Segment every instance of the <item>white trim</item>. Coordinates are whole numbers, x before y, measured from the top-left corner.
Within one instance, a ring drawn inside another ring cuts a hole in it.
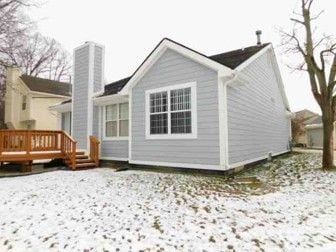
[[[96,105],[102,106],[114,104],[128,102],[129,99],[127,95],[123,95],[113,94],[115,95],[111,95],[98,97],[93,98],[93,104]]]
[[[81,48],[85,46],[83,45],[80,47],[78,47],[73,50],[73,54],[72,74],[72,84],[71,101],[71,109],[72,113],[71,118],[71,129],[72,135],[74,132],[74,119],[73,121],[74,115],[74,101],[75,85],[74,86],[75,80],[75,66],[76,62],[75,61],[76,59],[75,54],[76,50]]]
[[[271,46],[273,45],[269,44],[258,52],[256,53],[248,59],[241,64],[236,68],[235,67],[235,71],[241,71],[249,65],[254,61],[261,56],[270,49],[273,47]]]
[[[102,49],[102,68],[101,79],[100,92],[104,92],[104,91],[105,75],[104,77],[105,73],[105,46],[103,45],[97,45],[100,46]]]
[[[127,136],[119,136],[117,137],[103,137],[103,141],[107,142],[110,141],[128,141],[129,139],[129,137]]]
[[[88,96],[87,125],[87,140],[86,138],[87,144],[87,150],[91,149],[90,148],[90,143],[88,139],[89,136],[92,135],[93,125],[93,102],[92,100],[94,88],[94,62],[95,50],[95,46],[96,44],[92,42],[89,42],[89,64],[88,83]]]
[[[309,130],[310,129],[316,129],[324,127],[323,126],[323,124],[311,124],[304,127]]]
[[[131,159],[132,157],[132,88],[129,93],[129,102],[128,100],[129,104],[129,138],[128,142],[129,146],[127,147],[129,147],[128,152],[128,158]]]
[[[163,53],[168,49],[170,49],[201,64],[206,66],[216,71],[219,71],[225,74],[230,74],[233,70],[204,56],[196,52],[167,39],[163,39],[156,48],[149,56],[146,60],[135,73],[124,87],[119,93],[124,95],[128,94],[128,90],[130,90],[140,80]]]
[[[103,127],[102,140],[105,141],[116,141],[125,140],[129,140],[129,136],[119,136],[119,133],[120,116],[119,112],[120,108],[120,104],[128,103],[129,104],[128,102],[124,102],[120,103],[110,104],[111,105],[116,105],[117,107],[117,120],[116,118],[117,126],[117,134],[118,136],[112,137],[107,137],[106,134],[106,106],[108,106],[109,105],[103,106],[103,118],[102,123],[103,121]],[[121,119],[124,120],[126,119]],[[128,119],[129,121],[129,118]]]
[[[197,99],[196,82],[190,82],[181,84],[167,86],[148,90],[146,90],[145,95],[145,136],[146,140],[165,139],[197,139],[197,127],[198,123],[197,118]],[[171,123],[170,118],[171,114],[170,105],[170,91],[178,89],[182,89],[185,88],[191,88],[191,101],[192,133],[184,134],[171,134]],[[168,134],[152,135],[150,133],[150,94],[157,93],[160,92],[167,92],[167,105],[168,109],[166,113],[168,114]]]
[[[182,168],[200,169],[209,170],[214,170],[225,171],[218,165],[207,165],[199,164],[183,163],[179,163],[163,162],[151,161],[135,160],[131,160],[130,158],[129,163],[132,164],[146,165],[157,166],[169,167]]]
[[[229,166],[230,169],[242,166],[248,164],[263,160],[268,158],[269,157],[268,153],[267,155],[252,159],[246,160],[239,162],[231,164]],[[272,157],[273,157],[283,154],[288,153],[291,151],[289,150],[285,150],[287,151],[277,152],[279,153],[275,153],[269,152],[272,153]]]
[[[68,99],[72,96],[69,95],[69,96],[54,94],[45,92],[33,91],[29,89],[29,93],[33,95],[40,95],[49,96],[57,98],[63,98]]]
[[[55,105],[49,106],[49,110],[58,112],[62,113],[64,112],[68,112],[72,111],[72,103],[68,103],[62,104],[60,103]]]
[[[119,161],[126,161],[126,162],[130,160],[128,158],[114,157],[100,157],[100,160],[104,160]]]
[[[222,80],[218,75],[218,105],[219,127],[219,143],[220,167],[225,170],[228,166],[228,133],[227,106],[227,85],[224,85],[224,84]]]

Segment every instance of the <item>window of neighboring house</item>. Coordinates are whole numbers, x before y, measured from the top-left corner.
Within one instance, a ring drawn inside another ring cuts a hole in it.
[[[146,137],[150,139],[161,138],[197,138],[196,115],[196,83],[188,83],[186,84],[172,86],[155,90],[150,90],[146,92],[146,112],[147,114]]]
[[[109,105],[105,106],[105,113],[104,117],[105,121],[104,123],[105,127],[104,134],[105,132],[105,138],[109,138],[128,137],[129,121],[129,112],[128,103],[119,103],[121,104],[117,104]]]
[[[22,110],[26,110],[27,106],[27,97],[28,96],[24,95],[22,97]]]

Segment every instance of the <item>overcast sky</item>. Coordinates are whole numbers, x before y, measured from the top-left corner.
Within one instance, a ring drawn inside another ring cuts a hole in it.
[[[298,0],[255,0],[251,1],[243,0],[171,0],[167,1],[153,0],[132,1],[128,0],[97,0],[93,1],[73,0],[48,0],[39,9],[31,11],[31,16],[39,22],[39,30],[42,34],[55,38],[69,51],[87,41],[94,41],[106,46],[105,65],[105,73],[106,81],[110,82],[129,76],[152,50],[162,38],[168,37],[207,55],[211,55],[256,44],[255,30],[259,29],[263,31],[262,42],[272,42],[277,49],[280,40],[277,28],[291,28],[289,19],[294,8],[298,4]],[[311,94],[306,73],[294,73],[286,67],[289,60],[276,49],[286,91],[292,111],[308,108],[316,112],[320,111]],[[319,21],[319,29],[336,35],[335,21],[336,0],[316,0],[316,9],[326,9],[323,16]]]

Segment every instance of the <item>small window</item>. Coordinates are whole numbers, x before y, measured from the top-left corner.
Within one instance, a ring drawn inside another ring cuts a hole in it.
[[[128,103],[120,103],[122,104],[117,104],[109,105],[105,107],[105,137],[107,138],[126,137],[128,136],[129,126],[129,112]]]
[[[147,116],[146,137],[151,139],[160,138],[195,138],[197,134],[196,119],[196,83],[181,84],[183,85],[170,86],[166,88],[161,88],[156,91],[154,90],[150,90],[146,92],[146,102],[147,106],[146,110]]]
[[[27,106],[27,97],[28,96],[24,95],[22,97],[22,110],[26,110]]]

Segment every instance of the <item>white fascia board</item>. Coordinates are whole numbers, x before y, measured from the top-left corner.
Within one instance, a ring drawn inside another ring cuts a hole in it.
[[[265,47],[255,54],[241,64],[236,68],[235,67],[235,71],[239,72],[246,68],[249,65],[265,53],[269,50],[272,49],[272,45],[271,44]]]
[[[304,127],[307,129],[316,129],[324,127],[323,126],[323,124],[311,124]]]
[[[212,60],[207,57],[185,47],[175,43],[169,40],[163,40],[155,50],[141,66],[135,73],[128,82],[118,94],[124,95],[128,94],[128,90],[134,86],[146,73],[160,57],[168,48],[180,54],[212,69],[220,73],[220,76],[227,75],[231,73],[233,70],[225,66]]]
[[[271,52],[273,69],[274,69],[278,84],[283,100],[284,103],[287,109],[290,110],[288,99],[285,92],[284,87],[283,81],[281,75],[278,63],[277,62],[275,52],[273,47],[272,44],[270,44],[251,57],[236,68],[234,69],[234,73],[238,75],[238,81],[232,81],[228,84],[233,84],[230,86],[238,85],[241,83],[246,83],[249,81],[248,80],[241,71],[251,64],[257,59],[269,51]]]
[[[273,46],[271,46],[271,50],[272,60],[274,68],[274,69],[278,83],[280,90],[282,94],[283,99],[287,109],[290,111],[290,108],[288,100],[284,87],[283,79],[282,79],[279,66],[276,57],[275,52]]]
[[[72,111],[72,103],[67,103],[63,104],[57,104],[49,107],[49,110],[59,112],[67,112]]]
[[[49,97],[61,98],[70,99],[71,96],[67,96],[54,94],[50,93],[42,92],[34,91],[30,90],[29,93],[32,95],[37,95],[41,96],[41,95]]]
[[[93,104],[97,106],[103,106],[113,104],[128,102],[129,98],[128,99],[128,95],[124,95],[114,94],[115,95],[110,95],[106,96],[98,97],[93,98]]]

